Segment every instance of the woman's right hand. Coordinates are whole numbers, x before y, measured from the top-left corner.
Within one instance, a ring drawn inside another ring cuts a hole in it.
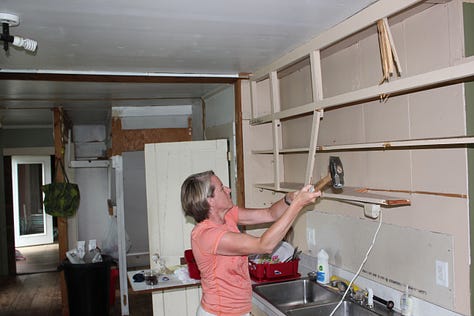
[[[316,199],[321,196],[321,191],[314,191],[314,187],[310,184],[305,186],[301,189],[299,191],[295,191],[293,195],[293,201],[291,205],[296,204],[301,208],[310,204],[311,204],[315,203]]]

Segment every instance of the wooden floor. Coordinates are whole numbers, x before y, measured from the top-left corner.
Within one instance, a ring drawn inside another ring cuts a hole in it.
[[[0,315],[5,316],[29,315],[33,316],[48,315],[61,315],[61,296],[59,282],[59,272],[49,272],[47,273],[42,273],[22,275],[14,277],[0,277]]]
[[[22,275],[11,277],[0,277],[0,316],[52,316],[61,315],[62,306],[59,282],[60,278],[60,272],[47,272],[41,273]],[[151,294],[147,293],[145,294],[129,294],[129,314],[135,316],[148,316],[153,315]],[[110,311],[110,315],[117,316],[121,315],[121,309],[119,301],[119,292],[117,288],[114,306],[109,306]]]
[[[20,247],[15,249],[19,252],[21,259],[16,261],[17,274],[25,274],[43,272],[52,272],[57,271],[59,263],[59,248],[58,243],[54,243],[50,244],[44,245],[25,247]]]
[[[0,276],[0,316],[49,316],[62,315],[62,307],[60,287],[60,272],[57,271],[57,252],[54,260],[54,264],[47,264],[38,259],[40,257],[49,258],[53,258],[54,247],[38,247],[36,255],[33,247],[27,251],[23,248],[19,248],[21,253],[25,256],[26,260],[21,260],[21,270],[17,262],[17,269],[23,271],[20,275],[5,277]],[[129,292],[129,314],[135,316],[148,316],[153,314],[151,294],[147,293],[143,294],[133,294]],[[115,305],[109,307],[111,316],[118,316],[122,314],[119,299],[119,290],[116,289]],[[40,267],[45,271],[50,270],[50,272],[31,272]],[[35,268],[33,263],[37,263],[39,265]],[[45,253],[50,251],[50,255]]]

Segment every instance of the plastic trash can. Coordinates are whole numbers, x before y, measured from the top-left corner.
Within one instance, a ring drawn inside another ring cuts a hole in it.
[[[109,297],[111,268],[114,262],[110,256],[102,255],[103,262],[79,264],[72,264],[67,258],[58,268],[64,272],[68,292],[69,316],[81,316],[85,315],[92,316],[104,316],[109,315],[110,304],[110,295]]]

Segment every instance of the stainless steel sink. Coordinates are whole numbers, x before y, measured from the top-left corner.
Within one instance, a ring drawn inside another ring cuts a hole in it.
[[[332,304],[318,305],[311,305],[294,309],[287,310],[285,315],[292,316],[317,316],[319,315],[324,316],[328,316],[333,310],[336,307],[337,303],[330,303]],[[358,304],[351,301],[344,301],[338,308],[333,315],[336,316],[374,316],[378,314],[371,311],[363,307]]]
[[[258,295],[283,312],[286,312],[287,310],[308,305],[317,305],[330,303],[334,302],[338,302],[341,296],[324,288],[316,282],[307,278],[302,278],[295,280],[265,284],[254,285],[253,291]]]

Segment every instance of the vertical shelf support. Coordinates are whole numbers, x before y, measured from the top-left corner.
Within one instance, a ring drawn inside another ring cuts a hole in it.
[[[112,165],[115,171],[116,191],[116,209],[117,221],[119,268],[120,297],[121,307],[121,315],[129,315],[128,294],[127,272],[126,253],[125,230],[124,208],[123,179],[123,163],[122,156],[116,156],[118,155],[112,157]]]
[[[256,111],[258,97],[257,92],[257,82],[253,80],[251,80],[250,83],[250,88],[251,106],[251,118],[253,119],[257,116]]]
[[[281,124],[280,119],[273,119],[272,122],[273,149],[274,169],[274,183],[276,190],[280,189],[280,183],[281,179],[280,172],[280,155],[281,129]],[[280,111],[280,103],[279,82],[278,75],[276,71],[272,71],[269,75],[270,90],[271,106],[271,113],[274,114]]]
[[[305,177],[305,184],[309,184],[313,183],[313,174],[315,157],[319,132],[320,121],[323,116],[323,109],[313,111],[313,117],[309,150],[307,160],[306,170]],[[321,62],[320,55],[320,50],[310,52],[311,81],[312,86],[313,102],[319,102],[323,99],[322,82]]]

